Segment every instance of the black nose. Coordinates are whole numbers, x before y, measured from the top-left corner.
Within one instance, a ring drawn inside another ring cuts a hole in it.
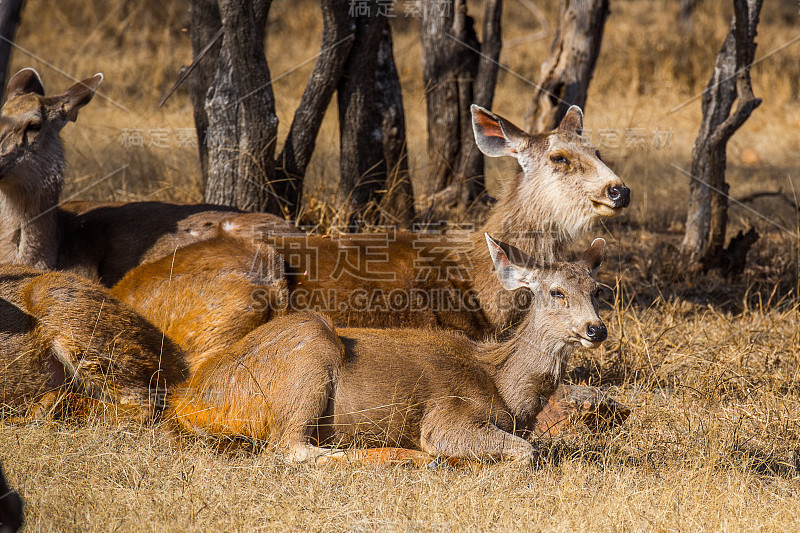
[[[615,207],[627,207],[630,203],[630,189],[625,186],[614,186],[608,189],[608,195],[614,204]]]
[[[587,328],[587,338],[593,342],[603,342],[607,337],[607,330],[605,326],[601,324],[600,326],[594,325],[589,325]]]

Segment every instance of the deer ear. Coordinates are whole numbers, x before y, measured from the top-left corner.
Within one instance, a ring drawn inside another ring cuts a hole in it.
[[[502,244],[494,240],[485,232],[485,237],[498,279],[503,287],[508,290],[515,290],[521,287],[531,287],[530,281],[526,277],[531,271],[516,265],[509,257]],[[515,248],[514,250],[520,251]]]
[[[16,73],[9,81],[7,91],[7,98],[28,93],[35,93],[44,96],[45,92],[41,79],[37,71],[32,68],[24,68]]]
[[[597,238],[592,242],[591,246],[584,251],[580,260],[586,265],[592,276],[595,276],[604,258],[605,242],[604,238]]]
[[[568,110],[558,127],[559,132],[572,133],[578,135],[582,135],[583,125],[583,113],[580,107],[573,104]]]
[[[474,135],[478,148],[486,155],[491,157],[510,156],[517,156],[518,151],[523,147],[528,136],[521,130],[507,120],[477,105],[473,104],[471,108]]]
[[[77,83],[62,94],[54,97],[55,101],[61,104],[60,111],[64,118],[70,121],[75,121],[79,110],[90,102],[100,84],[103,80],[103,74],[99,73],[94,76]]]

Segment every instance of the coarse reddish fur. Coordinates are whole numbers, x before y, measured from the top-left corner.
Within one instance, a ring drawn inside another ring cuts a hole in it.
[[[287,450],[290,460],[304,460],[331,453],[322,446],[393,447],[417,449],[429,454],[461,458],[533,458],[535,450],[528,440],[537,414],[559,384],[567,358],[577,344],[596,348],[605,337],[604,328],[597,314],[596,283],[591,276],[602,260],[604,242],[598,239],[579,262],[539,267],[517,250],[513,259],[494,242],[498,277],[509,290],[527,286],[533,294],[535,304],[515,333],[495,342],[476,342],[459,333],[424,329],[344,329],[337,332],[325,318],[310,312],[297,312],[277,318],[259,328],[233,346],[205,359],[184,387],[170,394],[171,414],[182,429],[195,434],[266,439]],[[602,337],[590,333],[603,327]]]
[[[159,330],[140,316],[132,309],[109,295],[104,287],[78,276],[64,273],[44,272],[28,267],[6,265],[0,268],[0,316],[3,326],[0,330],[0,409],[6,416],[42,415],[67,393],[74,393],[105,402],[133,406],[145,418],[163,399],[163,393],[167,386],[180,382],[187,376],[181,352]]]
[[[273,215],[244,213],[228,207],[201,204],[181,205],[158,202],[139,202],[126,204],[79,202],[58,205],[64,178],[65,158],[59,134],[68,121],[75,121],[79,110],[91,100],[102,79],[101,73],[76,84],[60,95],[46,96],[39,75],[32,69],[22,69],[9,82],[7,99],[0,113],[0,262],[69,271],[100,281],[107,286],[113,285],[130,269],[146,261],[166,256],[181,246],[213,237],[223,228],[231,227],[236,235],[245,237],[275,226],[285,232],[294,231],[291,224]]]
[[[141,265],[129,272],[110,291],[112,295],[131,306],[145,318],[160,328],[185,354],[191,370],[195,370],[206,355],[230,346],[273,317],[286,311],[288,297],[287,282],[281,274],[281,259],[274,249],[266,245],[236,238],[226,234],[220,234],[216,238],[189,245],[162,259]]]

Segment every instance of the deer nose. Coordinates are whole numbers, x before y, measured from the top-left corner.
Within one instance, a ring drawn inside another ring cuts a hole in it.
[[[602,324],[598,325],[589,325],[587,328],[587,337],[590,341],[595,342],[603,342],[607,337],[607,331],[606,327]]]
[[[629,206],[630,202],[630,189],[624,185],[622,186],[616,186],[610,187],[608,191],[608,195],[614,204],[615,207],[625,207]]]

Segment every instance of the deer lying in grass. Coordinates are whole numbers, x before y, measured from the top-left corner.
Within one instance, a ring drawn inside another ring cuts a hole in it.
[[[0,266],[0,414],[13,417],[42,415],[54,407],[69,392],[103,402],[119,404],[137,416],[148,417],[166,387],[187,378],[182,355],[160,331],[130,308],[109,295],[107,289],[79,276],[64,273],[44,272],[27,267]]]
[[[288,305],[287,282],[281,274],[281,259],[274,249],[264,244],[236,238],[223,232],[213,239],[189,245],[176,251],[173,255],[137,267],[126,274],[110,291],[113,296],[129,304],[141,315],[161,329],[185,354],[189,369],[193,372],[208,354],[227,348],[275,316],[284,312]]]
[[[504,290],[491,272],[492,264],[483,247],[483,234],[487,233],[549,262],[563,255],[565,246],[585,233],[598,218],[618,215],[630,202],[630,191],[602,161],[596,149],[581,139],[582,113],[578,107],[572,106],[556,131],[529,136],[507,120],[477,106],[472,106],[473,126],[478,147],[489,157],[513,156],[524,170],[508,182],[501,198],[481,228],[469,234],[446,234],[434,235],[402,233],[347,235],[332,239],[315,236],[274,236],[270,241],[286,259],[292,308],[324,311],[338,325],[369,327],[419,327],[433,325],[462,331],[474,338],[481,339],[520,321],[523,315],[516,295]]]
[[[208,205],[179,205],[156,202],[140,202],[125,204],[78,202],[57,207],[63,183],[65,160],[59,133],[68,122],[76,120],[79,110],[90,102],[103,77],[99,74],[75,84],[59,96],[47,96],[36,70],[28,68],[18,72],[9,80],[7,98],[0,114],[0,262],[75,272],[111,286],[129,270],[140,263],[168,255],[178,247],[212,237],[223,227],[231,226],[232,231],[247,235],[253,231],[265,231],[276,227],[285,232],[292,231],[293,226],[276,216],[265,214],[241,213],[229,207]]]
[[[527,439],[536,417],[561,380],[566,359],[577,345],[595,348],[606,338],[606,330],[597,313],[596,282],[591,278],[602,262],[605,242],[597,238],[579,262],[537,266],[531,257],[510,246],[496,242],[486,236],[498,281],[509,293],[524,287],[533,293],[534,304],[517,331],[496,342],[476,342],[456,332],[409,329],[342,329],[337,333],[325,318],[310,312],[291,313],[261,326],[232,347],[205,359],[184,387],[170,393],[170,408],[179,427],[191,433],[266,439],[285,447],[291,460],[306,460],[332,452],[319,446],[396,446],[454,458],[508,458],[525,460],[533,458],[536,450]]]
[[[502,197],[479,232],[472,233],[466,241],[453,235],[429,236],[402,233],[384,238],[385,249],[373,234],[336,239],[299,235],[269,236],[275,229],[292,233],[290,225],[273,215],[238,213],[222,206],[178,205],[150,202],[98,205],[82,202],[56,207],[63,180],[64,156],[58,133],[89,102],[102,80],[101,74],[82,81],[60,95],[45,97],[41,81],[34,69],[23,69],[10,79],[7,100],[0,114],[0,261],[79,273],[111,286],[136,265],[170,255],[176,248],[214,237],[221,231],[243,238],[262,233],[286,258],[293,308],[326,311],[338,325],[382,327],[436,325],[463,331],[475,338],[482,338],[520,320],[515,304],[489,273],[492,266],[481,250],[483,231],[546,259],[560,256],[565,245],[585,232],[597,218],[617,215],[629,202],[629,189],[600,159],[596,150],[581,139],[582,113],[578,107],[571,108],[556,131],[529,136],[505,119],[473,105],[473,123],[478,147],[489,156],[515,156],[524,171],[508,182]],[[401,306],[386,300],[393,295],[399,296]]]

